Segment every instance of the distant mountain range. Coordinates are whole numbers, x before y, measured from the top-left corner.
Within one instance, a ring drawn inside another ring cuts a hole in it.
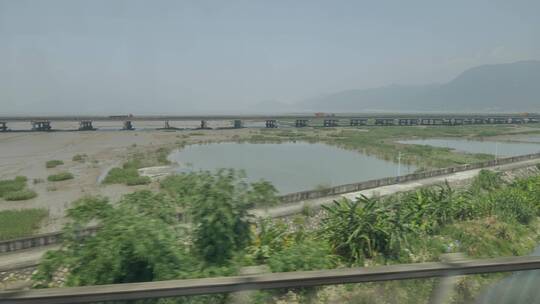
[[[540,61],[521,61],[516,63],[484,65],[468,69],[448,83],[417,86],[409,86],[393,85],[379,88],[343,91],[307,100],[297,104],[296,108],[308,111],[350,111],[358,112],[419,111],[436,111],[469,112],[473,111],[504,112],[540,112]]]

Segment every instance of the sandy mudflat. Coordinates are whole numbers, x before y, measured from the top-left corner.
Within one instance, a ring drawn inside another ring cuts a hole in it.
[[[120,165],[126,158],[126,152],[133,149],[134,144],[138,151],[152,151],[161,146],[173,146],[180,141],[187,143],[221,140],[230,140],[233,136],[250,132],[244,128],[243,130],[163,131],[158,130],[126,131],[117,131],[113,130],[103,131],[68,132],[14,132],[0,133],[0,179],[11,179],[18,175],[23,175],[29,178],[28,186],[39,194],[36,198],[25,201],[5,201],[0,198],[0,210],[26,208],[44,208],[49,210],[50,218],[40,231],[46,232],[59,230],[64,221],[64,212],[71,202],[87,194],[97,194],[107,196],[114,201],[122,195],[148,186],[129,187],[121,185],[100,185],[96,182],[101,174],[113,166]],[[62,171],[69,171],[75,175],[75,179],[59,182],[47,182],[47,176]],[[46,161],[54,159],[65,161],[63,165],[48,170],[45,166]],[[72,156],[83,153],[88,154],[88,160],[83,163],[72,161]],[[32,179],[43,179],[40,183],[34,184]],[[69,128],[74,126],[69,125],[62,126]],[[54,127],[62,127],[59,123]]]

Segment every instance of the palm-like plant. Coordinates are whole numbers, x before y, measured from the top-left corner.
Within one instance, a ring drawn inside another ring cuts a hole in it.
[[[364,258],[372,258],[378,253],[387,256],[393,254],[397,244],[401,244],[404,229],[399,220],[391,219],[396,213],[382,204],[378,199],[361,196],[357,200],[353,201],[345,199],[338,201],[334,201],[333,205],[323,207],[327,212],[326,216],[322,221],[322,226],[321,235],[327,239],[335,253],[354,263],[361,262]]]

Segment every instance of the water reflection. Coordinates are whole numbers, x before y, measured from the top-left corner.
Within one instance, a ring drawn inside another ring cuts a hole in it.
[[[392,176],[396,175],[398,171],[398,163],[382,160],[375,157],[319,143],[293,142],[256,144],[248,143],[220,143],[204,145],[193,145],[172,153],[169,158],[181,164],[182,171],[195,170],[214,170],[220,168],[228,168],[243,169],[251,181],[262,179],[272,182],[282,194],[312,189],[323,186],[333,186]],[[402,164],[400,168],[401,174],[407,174],[417,170],[415,166]]]
[[[540,152],[540,144],[535,143],[507,142],[485,141],[453,139],[424,139],[420,140],[412,140],[398,141],[401,143],[407,144],[428,145],[438,147],[442,147],[454,149],[458,151],[472,153],[479,153],[490,154],[500,156],[515,156],[536,153]]]

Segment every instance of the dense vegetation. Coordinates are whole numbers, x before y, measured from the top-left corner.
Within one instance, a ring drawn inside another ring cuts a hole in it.
[[[166,178],[161,183],[162,194],[140,191],[126,196],[115,206],[103,198],[86,198],[77,202],[68,212],[72,222],[65,227],[67,238],[62,250],[48,253],[35,278],[41,286],[55,285],[54,275],[62,266],[70,270],[65,285],[72,286],[214,276],[235,274],[240,266],[267,265],[272,272],[305,270],[380,264],[420,262],[437,260],[442,253],[463,252],[472,257],[484,257],[527,254],[537,244],[540,209],[540,175],[505,183],[499,173],[483,170],[467,189],[456,190],[447,185],[419,189],[411,192],[384,198],[361,197],[354,201],[342,200],[324,208],[317,225],[307,225],[311,218],[298,216],[291,223],[279,220],[259,219],[255,228],[247,210],[255,206],[253,198],[264,201],[267,196],[272,200],[272,191],[245,182],[242,174],[232,170],[222,170],[213,174],[206,172],[183,174]],[[311,288],[257,292],[253,301],[261,303],[273,302],[293,292],[299,301],[308,302],[317,297],[333,299],[335,303],[360,299],[369,303],[426,302],[434,283],[400,282],[379,283],[378,288],[396,291],[373,295],[374,284],[365,284],[331,294],[327,288]],[[459,301],[472,296],[482,286],[492,281],[493,277],[465,277],[460,286],[465,291]],[[178,298],[171,302],[193,302],[222,303],[227,297],[222,295],[208,297]],[[95,221],[102,227],[95,236],[80,237],[79,229]],[[178,211],[184,214],[181,221],[177,216]]]
[[[61,160],[50,160],[46,162],[46,168],[54,168],[60,165],[62,165],[65,163]]]
[[[60,172],[60,173],[49,175],[47,178],[48,181],[50,181],[54,182],[67,180],[75,178],[74,177],[74,175],[72,173],[68,172]]]
[[[0,211],[0,240],[12,239],[29,235],[39,228],[41,222],[47,215],[47,211],[42,209],[24,209],[22,210],[10,210]]]
[[[0,180],[0,198],[4,198],[6,200],[16,201],[21,200],[25,200],[33,198],[37,196],[37,193],[34,191],[26,188],[27,184],[27,178],[23,176],[18,176],[12,180]]]
[[[122,200],[113,205],[107,199],[98,197],[86,197],[76,202],[67,214],[71,221],[64,229],[66,237],[62,249],[48,253],[35,278],[39,286],[53,286],[55,274],[62,266],[70,269],[65,284],[69,286],[162,280],[176,278],[192,278],[235,274],[239,258],[251,242],[251,230],[247,209],[254,207],[249,198],[255,197],[259,198],[265,195],[244,181],[241,174],[232,170],[223,170],[212,174],[205,172],[187,174],[169,178],[164,184],[164,193],[158,194],[147,191],[140,191],[124,196]],[[80,229],[92,223],[100,224],[101,229],[93,236],[81,237]],[[215,303],[225,299],[225,294],[208,297],[196,297],[197,301]],[[190,221],[190,225],[185,225],[180,222],[177,215],[181,210]],[[176,195],[166,193],[177,188]],[[178,299],[179,303],[189,299]]]

